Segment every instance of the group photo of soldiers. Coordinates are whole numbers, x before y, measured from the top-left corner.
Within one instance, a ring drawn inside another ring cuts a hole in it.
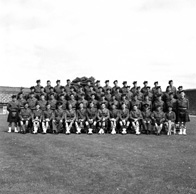
[[[17,95],[13,95],[11,101],[7,104],[8,116],[8,132],[14,132],[23,134],[30,133],[35,134],[39,133],[44,134],[50,133],[55,134],[80,134],[82,133],[91,135],[94,134],[134,134],[138,135],[143,134],[154,134],[159,135],[164,134],[169,135],[173,134],[186,135],[186,123],[190,121],[188,112],[189,106],[189,101],[186,96],[182,86],[175,88],[173,80],[169,80],[168,85],[164,91],[156,80],[152,88],[148,85],[148,81],[144,81],[142,87],[138,86],[137,81],[134,81],[130,87],[127,81],[123,81],[122,85],[118,83],[118,80],[113,81],[112,86],[109,80],[106,80],[104,86],[101,87],[100,80],[88,79],[77,79],[72,81],[68,79],[65,86],[58,79],[54,87],[49,79],[43,88],[41,80],[37,80],[35,86],[30,87],[30,92],[25,92],[23,87]]]

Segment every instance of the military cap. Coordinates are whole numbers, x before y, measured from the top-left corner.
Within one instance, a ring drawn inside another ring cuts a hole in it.
[[[128,88],[130,88],[130,86],[125,87]]]
[[[49,94],[51,95],[49,96],[53,95],[54,97],[54,93],[53,92]]]
[[[60,94],[60,97],[64,96],[64,94]]]
[[[157,97],[161,97],[162,95],[163,94],[158,94]]]
[[[137,82],[138,81],[134,81],[133,84],[136,84]]]
[[[113,84],[114,82],[114,85],[117,81],[118,83],[118,80],[114,80]]]
[[[116,91],[118,89],[120,89],[120,87],[116,87]]]
[[[100,88],[103,89],[100,85],[98,88],[99,90]]]
[[[162,86],[157,86],[157,89],[160,89],[161,87]]]
[[[101,94],[101,97],[105,97],[105,94]]]
[[[106,91],[111,91],[111,89],[109,88],[107,88]]]
[[[144,103],[144,105],[142,106],[149,107],[149,104],[148,103]]]
[[[41,93],[40,96],[44,96],[44,93]]]
[[[172,104],[170,102],[167,106],[168,106],[169,109],[170,107],[173,108]]]
[[[178,89],[182,89],[183,87],[184,86],[179,86]]]
[[[94,88],[94,86],[92,85],[88,86],[91,88]]]
[[[123,85],[128,83],[126,82],[128,81],[123,81],[122,85],[123,83]]]
[[[19,91],[18,96],[24,93],[20,92]]]
[[[34,95],[34,92],[30,92],[30,95]]]
[[[55,88],[52,87],[49,88],[50,90]]]
[[[13,95],[10,97],[15,98],[16,98],[16,95]]]
[[[91,96],[93,96],[94,95],[95,97],[95,93],[92,93]]]
[[[94,83],[100,83],[100,80],[98,80]]]
[[[173,83],[173,80],[169,80],[168,84],[169,82],[169,85],[172,81]]]
[[[121,97],[126,97],[126,94],[122,94]]]
[[[69,79],[65,80],[68,82],[71,80]]]
[[[40,83],[41,81],[42,80],[37,80],[36,83]]]
[[[60,86],[60,89],[65,89],[65,87],[64,86]]]
[[[83,94],[82,92],[81,96],[85,96],[84,92]]]
[[[24,107],[27,103],[29,106],[29,104],[26,100],[24,103]]]
[[[56,83],[60,82],[60,80],[57,80]]]
[[[83,104],[83,103],[84,102],[80,101],[79,100],[78,105]]]
[[[155,80],[154,85],[159,83],[157,82],[159,81],[156,81]]]
[[[100,104],[101,105],[106,103],[102,101]]]
[[[142,87],[139,86],[135,89],[140,89]]]
[[[31,89],[29,90],[35,89],[35,87],[33,86],[29,88]]]
[[[62,106],[62,102],[58,102],[57,104],[58,108],[60,106]]]
[[[148,86],[145,88],[149,89],[152,87]]]
[[[49,80],[47,80],[47,83],[51,81]]]
[[[105,83],[108,83],[109,81],[110,80],[106,80]]]
[[[149,83],[148,82],[148,81],[144,81],[143,84]]]

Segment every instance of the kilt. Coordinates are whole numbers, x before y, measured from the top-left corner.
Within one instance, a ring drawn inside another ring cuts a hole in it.
[[[189,122],[190,121],[189,114],[187,110],[179,110],[178,113],[178,122]]]
[[[17,123],[19,120],[19,116],[18,111],[10,111],[8,115],[7,122],[12,123],[12,122]]]

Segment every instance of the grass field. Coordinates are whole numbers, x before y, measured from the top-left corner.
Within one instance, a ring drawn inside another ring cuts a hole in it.
[[[25,135],[12,133],[7,133],[7,125],[5,116],[0,116],[0,193],[27,194],[35,193],[36,194],[98,194],[127,194],[131,193],[136,194],[189,194],[196,193],[196,118],[191,118],[191,122],[188,125],[187,136],[174,135],[170,136],[163,135],[159,136],[151,135],[143,135],[139,136],[133,135],[101,135],[96,135],[88,136],[84,134],[67,136],[62,134],[56,135],[49,134],[45,135],[40,134],[36,135],[28,134]]]

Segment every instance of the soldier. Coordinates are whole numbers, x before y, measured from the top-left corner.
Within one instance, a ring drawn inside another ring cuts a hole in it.
[[[172,92],[170,87],[167,87],[166,92],[163,94],[162,99],[165,103],[169,100],[170,96],[169,98],[169,95],[171,92],[174,93]]]
[[[71,83],[70,79],[67,79],[67,83],[65,87],[65,90],[68,95],[70,95],[70,91]]]
[[[145,81],[143,82],[144,86],[141,90],[141,93],[143,93],[143,95],[147,94],[148,90],[147,88],[148,86],[148,81]]]
[[[116,80],[113,82],[114,86],[112,89],[112,94],[115,94],[116,93],[116,89],[119,88],[120,91],[120,89],[118,85],[118,80]]]
[[[129,111],[126,107],[126,105],[127,104],[123,103],[121,105],[121,110],[119,112],[119,116],[120,132],[123,134],[127,134],[127,128],[128,128],[130,124],[129,117]]]
[[[23,93],[21,91],[18,95],[18,99],[17,100],[19,104],[20,110],[23,109],[24,109],[24,104],[27,102],[25,98],[24,97]]]
[[[88,93],[86,93],[86,99],[89,100],[91,99],[91,95],[93,94],[97,94],[96,93],[94,90],[94,88],[92,84],[91,86],[90,84]]]
[[[29,124],[32,114],[31,110],[28,108],[28,104],[26,101],[24,104],[24,108],[20,111],[19,115],[21,128],[21,133],[26,134],[27,130],[28,130]]]
[[[89,101],[92,101],[94,105],[94,109],[95,107],[97,109],[99,104],[98,103],[98,102],[95,98],[95,94],[91,94],[91,100]]]
[[[104,85],[103,89],[106,94],[107,89],[112,89],[110,85],[109,87],[109,80],[106,80],[105,83],[105,87]]]
[[[144,99],[141,103],[141,110],[144,110],[145,109],[145,105],[148,104],[149,107],[148,107],[151,111],[152,107],[152,103],[149,99],[149,97],[147,93],[144,97]]]
[[[50,93],[51,81],[49,80],[47,80],[47,84],[44,89],[44,91],[46,94],[46,95]]]
[[[80,133],[86,129],[84,129],[85,127],[85,123],[87,115],[86,109],[85,109],[82,101],[80,101],[79,104],[79,108],[76,113],[76,119],[75,123],[76,127],[76,134],[82,134]]]
[[[174,97],[174,96],[173,92],[170,92],[169,95],[168,101],[167,99],[165,106],[165,109],[168,110],[169,106],[172,106],[172,111],[174,111],[176,115],[177,111],[177,101]]]
[[[32,111],[32,116],[33,130],[33,134],[37,134],[39,129],[40,129],[40,124],[42,120],[42,109],[41,111],[40,106],[37,102],[36,107],[36,109]]]
[[[99,102],[101,100],[101,96],[104,95],[104,92],[102,87],[100,85],[99,90],[96,94],[96,98]]]
[[[36,81],[37,85],[35,87],[35,96],[38,97],[40,92],[41,92],[41,80],[38,80]]]
[[[82,98],[81,95],[85,95],[85,93],[82,86],[80,86],[78,91],[77,94],[77,98],[76,96],[77,101],[81,99]]]
[[[133,94],[137,93],[137,81],[134,81],[133,84],[133,88],[132,86],[131,91]]]
[[[77,106],[77,101],[75,99],[74,93],[73,95],[71,92],[70,96],[70,100],[68,100],[68,103],[71,104],[73,109],[76,110]]]
[[[12,95],[12,101],[9,102],[7,106],[7,109],[9,113],[8,115],[7,122],[9,123],[8,126],[8,132],[9,134],[12,130],[12,124],[14,124],[14,132],[18,133],[17,126],[19,118],[19,113],[20,107],[18,106],[20,106],[16,98],[16,95]]]
[[[107,132],[108,125],[108,121],[110,117],[109,112],[109,111],[106,107],[105,103],[103,101],[101,104],[101,109],[98,110],[98,117],[97,115],[98,119],[98,123],[99,129],[98,133],[101,134],[103,134]]]
[[[98,80],[94,83],[96,84],[94,88],[94,89],[96,93],[99,92],[99,87],[101,87],[100,82],[100,80]]]
[[[176,119],[176,115],[174,111],[172,111],[172,105],[168,105],[168,110],[166,114],[165,115],[166,120],[165,121],[167,122],[165,122],[167,130],[167,135],[171,135],[171,134],[172,128],[175,135],[176,133],[175,123]]]
[[[61,84],[60,86],[61,81],[59,80],[57,80],[56,83],[57,84],[54,88],[54,92],[58,95],[60,92],[61,94]]]
[[[182,90],[180,93],[181,96],[180,97],[177,101],[177,106],[178,118],[178,122],[180,127],[180,131],[179,134],[182,135],[180,134],[186,135],[186,123],[189,122],[190,122],[189,113],[188,114],[189,106],[189,101],[185,96],[185,92]]]
[[[27,94],[26,99],[28,100],[30,97],[32,92],[33,93],[35,94],[35,87],[33,86],[31,87],[30,88],[30,92]]]
[[[63,109],[62,108],[62,104],[59,102],[57,105],[57,109],[54,111],[52,111],[54,116],[53,117],[52,126],[54,135],[55,134],[57,134],[61,132],[63,128],[63,123],[65,120],[65,113]]]
[[[115,95],[112,95],[112,98],[110,102],[109,100],[109,107],[111,110],[112,104],[115,104],[116,108],[119,109],[120,109],[120,104],[118,100],[117,102]]]
[[[111,134],[115,134],[119,131],[117,131],[117,127],[119,120],[119,111],[120,110],[116,109],[116,105],[113,103],[112,102],[110,113],[110,122],[111,130]]]
[[[84,109],[86,109],[88,105],[88,102],[85,98],[85,94],[81,94],[81,99],[77,101],[77,106],[79,109],[80,103],[83,103],[83,105],[82,105]]]
[[[133,94],[130,90],[130,86],[127,86],[127,90],[126,95],[128,101],[130,102],[132,100]]]
[[[93,132],[96,132],[97,116],[98,112],[96,108],[95,109],[93,101],[90,101],[89,104],[89,109],[88,107],[86,115],[87,117],[86,123],[87,129],[88,134],[93,134]]]
[[[164,122],[165,120],[165,114],[162,110],[162,109],[161,105],[157,105],[156,108],[156,110],[152,112],[152,117],[151,115],[153,123],[153,124],[155,127],[155,131],[157,135],[160,135],[161,131],[162,131]]]
[[[172,92],[173,92],[175,97],[176,97],[176,93],[177,91],[175,86],[173,86],[173,80],[171,80],[168,82],[169,84],[168,88],[169,87],[170,87]],[[166,89],[167,89],[167,88],[166,87]]]
[[[87,84],[84,88],[85,93],[88,94],[90,90],[91,82],[89,79],[87,82]]]
[[[51,93],[52,94],[53,94],[55,99],[57,99],[57,95],[54,91],[54,88],[52,87],[50,87],[50,91],[47,95],[47,96],[46,100],[50,100]]]
[[[120,87],[116,87],[116,91],[114,95],[115,95],[116,100],[120,102],[121,98],[122,93],[121,95],[120,91]]]
[[[142,96],[148,95],[150,101],[154,100],[153,99],[153,95],[151,91],[150,90],[150,86],[147,86],[146,88],[147,90],[145,95]]]
[[[158,81],[155,81],[154,83],[154,87],[152,89],[152,93],[153,95],[157,93]]]
[[[44,95],[45,100],[47,97],[47,95],[44,91],[44,87],[41,86],[40,88],[40,92],[41,93],[37,94],[37,99],[40,100],[41,95]]]
[[[65,125],[66,129],[65,134],[69,135],[73,130],[73,124],[75,123],[76,117],[76,113],[75,109],[72,108],[72,104],[70,103],[68,103],[68,106],[66,111],[65,112]]]
[[[135,131],[136,135],[137,135],[141,134],[140,130],[140,126],[142,118],[142,114],[140,110],[138,109],[137,105],[134,105],[132,110],[130,112],[130,118],[132,125],[132,126]]]
[[[46,108],[47,100],[46,102],[44,94],[41,94],[40,99],[40,100],[36,102],[40,105],[40,108],[43,112]]]
[[[104,103],[107,109],[109,106],[108,102],[105,98],[105,95],[103,94],[102,93],[101,98],[98,102],[98,108],[101,109],[101,104]]]
[[[61,95],[65,95],[64,96],[66,100],[68,97],[66,90],[65,92],[65,87],[63,86],[60,87],[61,92],[57,94],[57,100],[59,100]]]
[[[147,135],[151,133],[151,127],[152,121],[151,116],[152,112],[151,111],[148,103],[147,103],[143,105],[142,117],[142,119],[143,117],[142,122],[144,129],[145,130]]]
[[[141,110],[141,101],[138,100],[138,97],[136,93],[133,95],[133,98],[131,102],[130,103],[130,109],[133,109],[133,105],[134,107],[136,105],[138,108],[139,109]]]
[[[56,126],[52,127],[54,124],[53,119],[54,121],[54,112],[55,111],[51,110],[50,106],[51,107],[49,103],[47,103],[46,106],[46,110],[43,111],[43,115],[42,126],[43,134],[46,134],[48,130],[52,128],[53,130],[55,127]]]
[[[34,93],[32,92],[31,91],[29,99],[27,101],[29,105],[29,107],[31,110],[31,111],[35,110],[36,104],[37,104],[37,100],[34,96]]]
[[[180,94],[183,89],[183,86],[179,86],[178,89],[178,90],[176,94],[176,98],[179,99],[181,95],[182,94]]]
[[[121,89],[122,94],[126,94],[127,92],[127,81],[123,81],[122,85],[123,83],[123,87]]]
[[[127,109],[130,110],[130,103],[126,98],[126,94],[122,94],[120,104],[125,103]]]
[[[157,97],[161,95],[162,96],[163,96],[163,92],[162,91],[161,86],[157,86],[156,91],[153,95],[153,103],[157,98]]]
[[[54,93],[51,93],[50,96],[50,100],[48,100],[48,102],[50,105],[52,111],[56,111],[55,110],[57,106],[55,105],[57,105],[57,101],[54,96]]]
[[[57,103],[59,104],[60,102],[62,105],[62,109],[65,111],[67,107],[67,100],[65,98],[64,94],[61,94],[59,99]]]
[[[160,94],[158,95],[157,96],[157,97],[153,104],[153,110],[156,110],[157,106],[160,106],[162,110],[165,110],[165,104],[163,100],[162,99],[162,95]]]
[[[143,93],[141,91],[141,87],[139,86],[138,85],[136,93],[137,95],[137,99],[141,102],[143,99]]]
[[[108,102],[109,103],[110,102],[112,97],[111,93],[111,89],[109,88],[106,89],[105,98]]]

